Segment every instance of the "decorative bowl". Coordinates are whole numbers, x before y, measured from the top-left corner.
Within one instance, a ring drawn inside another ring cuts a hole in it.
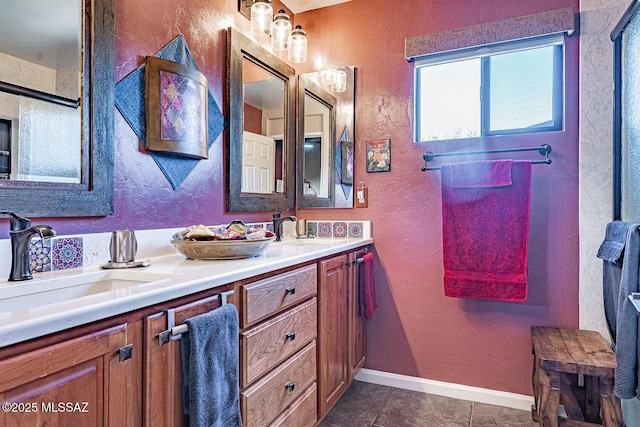
[[[184,236],[185,232],[180,232],[173,235],[171,242],[178,251],[187,258],[206,260],[218,260],[237,259],[253,257],[260,255],[268,248],[275,239],[275,237],[267,237],[263,239],[247,240],[216,240],[200,241],[184,240]]]

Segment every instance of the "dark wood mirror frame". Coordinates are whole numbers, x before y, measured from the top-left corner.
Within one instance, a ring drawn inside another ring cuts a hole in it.
[[[330,144],[329,157],[328,164],[330,168],[329,179],[329,193],[328,197],[317,197],[305,195],[303,183],[301,178],[297,186],[296,201],[297,208],[326,208],[335,206],[335,187],[336,173],[335,169],[336,131],[336,99],[329,93],[310,79],[302,75],[298,76],[298,127],[297,168],[300,177],[304,177],[304,160],[305,128],[304,124],[305,110],[305,97],[310,96],[321,104],[325,106],[329,109],[329,137],[326,143]]]
[[[288,64],[275,56],[258,44],[233,28],[229,28],[227,34],[227,110],[226,115],[229,119],[226,149],[226,211],[231,212],[281,211],[294,209],[295,200],[295,110],[294,106],[295,86],[295,70]],[[248,60],[284,81],[285,109],[284,113],[285,125],[284,133],[285,141],[284,149],[285,157],[283,161],[284,192],[275,194],[242,193],[242,168],[243,114],[243,60]]]
[[[83,38],[84,62],[82,116],[82,183],[76,184],[52,183],[2,180],[0,184],[0,208],[17,212],[21,215],[35,217],[58,217],[103,216],[112,215],[114,211],[113,192],[114,136],[114,8],[115,0],[85,0],[85,10],[84,23],[86,30]]]

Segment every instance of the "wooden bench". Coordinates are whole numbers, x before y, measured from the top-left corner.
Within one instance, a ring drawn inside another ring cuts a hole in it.
[[[599,333],[593,331],[534,326],[531,331],[534,358],[533,377],[533,386],[535,403],[532,407],[532,419],[540,423],[540,427],[575,426],[587,426],[602,425],[606,427],[624,426],[619,399],[614,394],[613,386],[616,363],[615,354]],[[568,419],[558,419],[558,409],[561,402],[565,408]],[[584,375],[584,385],[578,386],[578,375]]]

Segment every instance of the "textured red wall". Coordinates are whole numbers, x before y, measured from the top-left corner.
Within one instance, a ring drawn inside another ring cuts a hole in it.
[[[377,259],[376,283],[379,307],[369,327],[368,368],[430,379],[531,395],[531,362],[530,325],[578,326],[578,46],[577,35],[568,39],[566,45],[566,84],[565,131],[551,134],[496,138],[483,140],[422,144],[413,143],[412,115],[413,65],[404,59],[404,38],[570,6],[578,13],[578,0],[542,0],[534,2],[515,0],[450,1],[410,0],[356,0],[335,7],[296,15],[296,22],[309,32],[309,60],[304,71],[312,71],[315,59],[331,65],[356,65],[356,181],[364,181],[369,187],[368,209],[328,211],[324,210],[297,211],[302,218],[372,219]],[[443,291],[440,172],[421,172],[423,152],[537,146],[544,143],[553,145],[553,165],[535,165],[533,169],[529,258],[529,296],[525,304],[446,298]],[[391,139],[391,172],[367,174],[365,170],[365,140]]]

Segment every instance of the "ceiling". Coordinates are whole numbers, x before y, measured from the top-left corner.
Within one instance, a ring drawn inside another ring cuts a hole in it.
[[[5,0],[0,0],[0,52],[51,68],[58,68],[78,63],[80,52],[80,34],[81,4],[80,0],[60,0],[53,2],[49,0],[31,0],[27,1]]]
[[[352,0],[281,0],[284,5],[294,14],[330,6],[346,2]]]

